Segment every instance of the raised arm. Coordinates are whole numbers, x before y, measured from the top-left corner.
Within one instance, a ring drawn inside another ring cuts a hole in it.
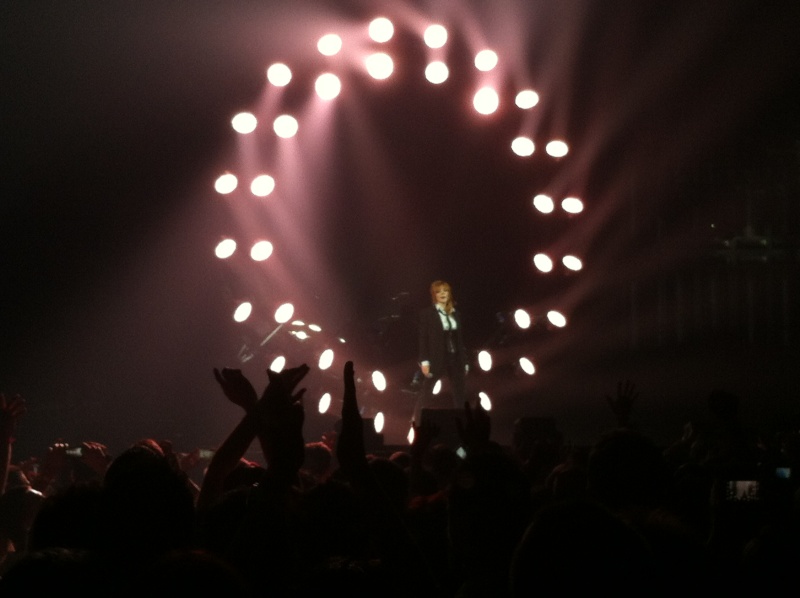
[[[8,471],[11,461],[12,448],[17,420],[25,413],[25,404],[20,395],[16,395],[10,399],[6,399],[5,395],[0,392],[0,497],[4,494],[7,482]]]

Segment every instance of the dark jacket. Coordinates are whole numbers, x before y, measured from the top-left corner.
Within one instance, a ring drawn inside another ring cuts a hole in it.
[[[435,306],[431,305],[420,312],[419,317],[419,362],[429,361],[431,374],[436,378],[445,374],[448,353],[447,348],[446,333],[442,324],[440,315]],[[467,357],[463,339],[463,329],[460,312],[455,309],[450,316],[457,322],[457,328],[452,331],[458,362],[464,367],[467,363]]]

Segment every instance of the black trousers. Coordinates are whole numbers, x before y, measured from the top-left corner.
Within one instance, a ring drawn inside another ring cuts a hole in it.
[[[466,398],[466,375],[465,366],[459,362],[457,354],[451,353],[445,363],[445,372],[438,372],[429,378],[423,378],[421,389],[414,409],[413,418],[417,425],[421,422],[421,409],[431,407],[438,401],[434,401],[433,389],[437,381],[442,378],[447,378],[453,407],[457,409],[463,409]]]

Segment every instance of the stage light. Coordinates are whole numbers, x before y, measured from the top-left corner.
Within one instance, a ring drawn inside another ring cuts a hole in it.
[[[485,49],[477,53],[474,60],[475,67],[482,72],[486,72],[490,71],[496,67],[498,63],[498,56],[493,50]]]
[[[478,363],[481,370],[488,372],[492,366],[492,358],[490,353],[485,350],[481,350],[478,355]]]
[[[323,394],[318,403],[318,412],[321,414],[326,414],[331,404],[331,394],[327,392]]]
[[[480,399],[480,405],[486,412],[491,411],[492,407],[492,403],[490,398],[485,392],[481,391],[478,395]]]
[[[307,339],[309,338],[308,334],[304,331],[300,330],[301,331],[292,331],[291,334],[292,334],[298,339],[302,341]]]
[[[309,329],[315,332],[320,332],[322,331],[321,327],[315,324],[309,324]]]
[[[414,425],[410,426],[406,438],[409,445],[413,445],[415,437],[414,426],[412,426]],[[419,425],[419,422],[414,422],[414,424]]]
[[[291,322],[291,325],[300,327],[305,326],[305,323],[301,320],[295,320]]]
[[[432,390],[432,394],[434,395],[438,395],[442,388],[442,383],[441,379],[440,379],[436,381]]]
[[[235,240],[227,238],[218,243],[215,249],[215,254],[218,258],[222,259],[226,259],[232,256],[236,249],[237,245]]]
[[[270,257],[273,251],[273,245],[269,241],[263,240],[255,243],[252,247],[250,253],[251,258],[255,261],[265,261]]]
[[[550,273],[553,269],[553,262],[551,258],[545,254],[541,253],[537,253],[533,258],[533,262],[536,268],[540,271],[544,273]]]
[[[381,392],[385,390],[387,386],[387,382],[385,377],[382,372],[376,370],[372,372],[371,378],[373,385],[376,389]]]
[[[520,367],[522,371],[528,375],[533,375],[535,372],[535,367],[532,361],[526,357],[521,357],[518,362]]]
[[[542,194],[538,194],[533,199],[533,204],[535,208],[539,211],[543,213],[553,213],[555,206],[553,199],[549,196]]]
[[[392,60],[390,56],[384,53],[374,53],[365,60],[366,69],[370,76],[377,80],[383,80],[388,78],[392,73],[394,68]]]
[[[547,144],[546,151],[550,156],[558,158],[566,156],[568,153],[569,149],[566,143],[562,141],[558,140],[553,140]]]
[[[270,195],[275,190],[275,181],[272,176],[264,174],[255,177],[251,183],[250,188],[252,194],[258,197],[265,197]]]
[[[375,416],[374,421],[374,429],[376,433],[380,434],[383,430],[385,423],[385,417],[382,412],[378,412]]]
[[[320,53],[325,56],[333,56],[339,53],[342,47],[342,40],[340,36],[336,34],[331,33],[322,36],[317,43],[317,48]]]
[[[449,76],[449,70],[445,63],[438,61],[434,61],[427,65],[425,72],[426,79],[433,84],[440,84],[447,80]]]
[[[284,368],[286,364],[286,357],[281,355],[274,358],[270,365],[268,369],[276,373],[280,373]]]
[[[324,100],[331,100],[337,97],[341,91],[341,81],[337,76],[331,73],[324,73],[317,78],[315,84],[315,91],[320,98]]]
[[[289,67],[282,63],[276,63],[267,68],[267,80],[273,85],[277,87],[283,87],[289,84],[292,78],[292,73]]]
[[[550,323],[554,326],[561,328],[565,327],[567,323],[565,316],[559,312],[554,310],[552,310],[547,313],[547,318]]]
[[[226,173],[217,178],[215,182],[215,190],[219,193],[224,195],[232,192],[238,187],[238,180],[236,176],[230,173]]]
[[[518,92],[515,99],[515,104],[522,109],[530,109],[537,105],[539,101],[539,95],[533,90],[528,89]]]
[[[294,306],[290,303],[286,303],[280,306],[279,306],[275,313],[274,317],[277,323],[283,324],[291,320],[292,316],[294,312]]]
[[[522,329],[528,329],[531,325],[532,319],[528,312],[521,308],[514,311],[514,320],[518,327]]]
[[[437,49],[443,47],[447,41],[448,35],[446,28],[439,24],[432,24],[426,28],[423,37],[425,44],[432,49]]]
[[[391,21],[384,17],[379,17],[371,21],[368,28],[369,35],[372,40],[378,43],[384,43],[388,41],[392,38],[394,31],[394,27]]]
[[[499,97],[496,91],[490,87],[484,87],[477,91],[473,99],[473,105],[476,111],[481,114],[486,115],[494,113],[499,108]]]
[[[326,370],[332,366],[333,361],[334,357],[334,353],[332,349],[327,349],[322,352],[318,361],[318,366],[320,370]]]
[[[562,262],[564,266],[570,270],[575,271],[579,271],[583,268],[583,264],[581,260],[577,257],[572,255],[567,255],[562,258]]]
[[[274,120],[273,127],[274,132],[281,138],[289,138],[293,137],[297,134],[299,126],[298,122],[293,116],[283,114],[279,116]]]
[[[527,157],[533,154],[535,150],[535,146],[533,141],[530,138],[521,136],[514,139],[511,144],[512,151],[517,155],[521,157]]]
[[[247,112],[243,112],[233,116],[231,123],[234,130],[241,134],[248,134],[254,131],[257,125],[257,118],[251,113]]]
[[[583,211],[583,203],[580,199],[573,197],[568,197],[563,199],[561,205],[562,209],[567,212],[573,214],[577,214]]]
[[[245,301],[238,306],[234,312],[233,320],[240,323],[246,321],[252,313],[252,303]]]

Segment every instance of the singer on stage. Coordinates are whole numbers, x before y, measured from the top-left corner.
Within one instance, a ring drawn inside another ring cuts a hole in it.
[[[456,310],[450,284],[444,281],[438,280],[432,283],[430,289],[432,304],[421,311],[419,317],[419,349],[418,360],[423,377],[421,393],[414,410],[414,421],[420,424],[421,410],[431,406],[432,390],[437,380],[447,378],[455,408],[463,408],[466,397],[465,387],[468,368],[467,356],[463,340],[463,330],[460,312]]]

